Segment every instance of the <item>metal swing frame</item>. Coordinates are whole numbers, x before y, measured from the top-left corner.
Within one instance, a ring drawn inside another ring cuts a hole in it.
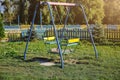
[[[24,60],[26,60],[26,55],[28,48],[28,46],[32,32],[33,27],[36,16],[37,11],[39,6],[42,5],[47,5],[50,13],[50,17],[52,21],[52,24],[53,26],[56,39],[56,42],[58,47],[60,59],[61,64],[61,68],[64,68],[64,62],[62,54],[62,51],[60,43],[58,39],[58,34],[56,28],[56,26],[54,20],[53,13],[51,7],[52,6],[67,6],[72,7],[77,6],[81,8],[82,10],[83,16],[84,14],[84,19],[85,19],[89,34],[90,34],[90,36],[92,43],[95,53],[95,57],[98,58],[98,52],[95,45],[92,34],[90,30],[88,22],[87,17],[84,10],[83,6],[81,4],[69,3],[54,2],[45,2],[43,1],[37,4],[35,9],[34,14],[32,21],[32,23],[30,27],[30,31],[28,39],[26,43],[26,46],[24,52]]]

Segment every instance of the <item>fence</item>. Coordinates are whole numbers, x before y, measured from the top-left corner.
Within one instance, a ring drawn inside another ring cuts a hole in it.
[[[5,32],[5,37],[8,38],[8,41],[20,41],[21,39],[21,31],[19,30],[10,30]]]
[[[66,29],[64,32],[63,29],[56,30],[58,31],[58,37],[61,38],[62,37],[62,33],[64,33],[63,38],[80,38],[82,40],[90,40],[90,36],[87,30],[79,29],[73,29],[75,28],[71,29],[67,28],[69,29]],[[115,30],[111,29],[104,29],[104,35],[108,41],[116,42],[120,42],[120,29],[113,29]],[[54,34],[53,29],[49,29],[51,30],[47,30],[45,33],[45,36],[53,36]]]
[[[82,40],[89,40],[90,38],[87,30],[77,29],[66,29],[64,32],[63,29],[59,29],[58,31],[57,29],[58,35],[58,37],[61,38],[69,39],[72,38],[80,38]],[[45,36],[54,36],[54,31],[52,30],[48,30],[45,32]],[[63,34],[63,35],[62,36],[62,34]]]
[[[83,29],[76,27],[78,28],[68,27],[70,28],[66,28],[64,32],[62,28],[57,29],[59,39],[60,38],[62,37],[62,33],[64,33],[63,38],[76,38],[76,37],[81,39],[82,40],[90,40],[90,38],[89,34],[87,30]],[[120,41],[120,29],[113,29],[107,28],[109,29],[104,29],[104,35],[105,35],[107,40],[110,41]],[[26,35],[25,33],[28,31],[23,32],[25,31],[23,30],[17,30],[19,31],[15,30],[8,30],[6,33],[6,37],[9,38],[9,41],[19,41],[23,38],[22,37]],[[36,29],[38,28],[35,29],[39,38],[42,38],[43,34],[45,36],[54,36],[54,34],[53,27],[50,26],[48,27],[45,28],[45,27],[42,29]]]
[[[120,43],[120,29],[110,30],[112,29],[106,29],[104,30],[105,34],[105,35],[108,41],[116,41],[114,42],[119,41]]]

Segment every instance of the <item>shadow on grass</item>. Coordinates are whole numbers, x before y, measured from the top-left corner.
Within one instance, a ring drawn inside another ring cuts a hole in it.
[[[44,62],[53,62],[55,60],[46,58],[40,57],[34,57],[34,58],[26,60],[24,61],[27,62],[37,62],[35,61]]]
[[[34,58],[26,60],[24,61],[27,62],[38,62],[43,66],[47,66],[60,67],[61,69],[60,63],[56,62],[54,62],[54,59],[45,58],[41,57],[34,57]]]
[[[17,56],[13,57],[13,58],[21,60],[24,60],[24,56]]]
[[[37,62],[35,61],[43,62],[53,62],[55,60],[51,59],[50,59],[42,57],[36,57],[26,60],[25,61],[24,56],[17,56],[13,58],[17,59],[27,62]]]

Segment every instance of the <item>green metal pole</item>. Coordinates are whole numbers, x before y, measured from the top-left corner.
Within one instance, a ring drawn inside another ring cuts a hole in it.
[[[57,44],[58,46],[59,52],[61,63],[61,68],[64,68],[64,63],[62,54],[62,50],[60,44],[58,37],[58,35],[55,24],[53,15],[52,10],[49,3],[45,2],[48,6],[48,7],[50,14],[50,18],[51,16],[53,26],[56,39]]]
[[[84,9],[82,5],[80,4],[79,6],[81,7],[84,17],[85,20],[87,25],[88,31],[89,32],[92,43],[95,53],[95,56],[97,60],[98,58],[98,52],[94,42],[93,36],[90,29],[86,15]]]
[[[37,4],[35,9],[33,18],[32,23],[30,29],[30,31],[28,39],[26,43],[26,45],[24,53],[24,61],[26,58],[26,54],[28,47],[28,46],[32,32],[32,31],[34,24],[34,23],[36,16],[37,11],[39,4]]]

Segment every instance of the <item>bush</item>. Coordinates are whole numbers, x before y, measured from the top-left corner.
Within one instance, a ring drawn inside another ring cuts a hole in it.
[[[101,24],[96,24],[94,28],[93,27],[93,32],[92,32],[94,40],[96,41],[94,42],[99,42],[97,43],[102,44],[106,42],[106,40],[107,42],[106,37],[104,33],[104,29]]]
[[[0,13],[0,39],[4,37],[5,35],[3,25],[3,19]]]
[[[30,41],[34,41],[35,38],[36,40],[37,36],[35,30],[32,30],[31,37],[30,36]],[[30,33],[30,29],[28,29],[27,34],[24,38],[25,41],[28,40],[29,35]]]

